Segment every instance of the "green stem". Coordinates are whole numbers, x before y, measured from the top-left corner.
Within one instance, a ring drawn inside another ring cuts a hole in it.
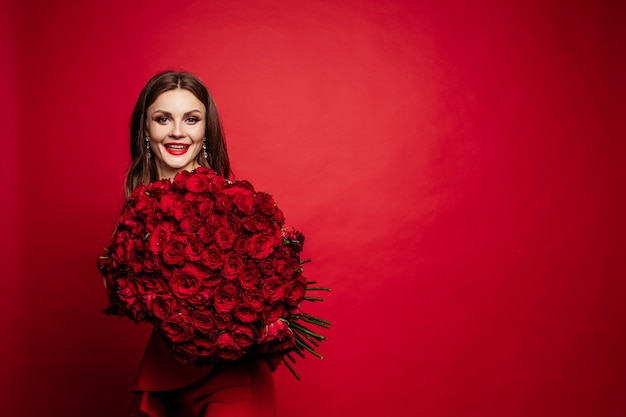
[[[300,380],[300,378],[299,376],[290,365],[288,362],[283,359],[283,361],[282,361],[285,365],[287,367],[297,380]]]
[[[296,344],[304,349],[305,349],[315,356],[321,359],[324,357],[315,351],[314,349],[304,342],[302,338],[298,337],[296,337]]]
[[[304,326],[298,323],[290,322],[290,327],[295,330],[299,331],[299,332],[308,334],[313,337],[319,340],[326,340],[326,337],[317,333],[316,333]]]

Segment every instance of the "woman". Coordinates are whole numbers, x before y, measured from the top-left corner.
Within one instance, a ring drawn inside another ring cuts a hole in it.
[[[229,160],[220,122],[214,101],[204,85],[196,76],[185,72],[168,71],[157,74],[149,81],[140,94],[133,112],[130,129],[130,143],[132,161],[126,177],[126,194],[130,194],[136,186],[158,180],[172,178],[182,170],[190,171],[200,166],[211,168],[221,175],[228,178],[230,171]],[[153,333],[148,343],[133,390],[138,394],[132,408],[133,415],[164,417],[218,416],[275,416],[275,391],[271,372],[280,361],[280,357],[247,359],[216,367],[197,367],[184,365],[176,361],[158,335]]]

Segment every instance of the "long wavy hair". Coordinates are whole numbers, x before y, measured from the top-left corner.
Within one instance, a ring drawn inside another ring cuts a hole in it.
[[[230,164],[221,122],[213,98],[203,83],[193,74],[187,72],[171,71],[164,71],[154,76],[141,91],[132,114],[130,126],[130,151],[132,160],[126,175],[125,186],[126,196],[130,195],[136,186],[141,183],[145,184],[159,179],[154,157],[148,158],[145,143],[147,123],[146,114],[148,108],[164,92],[180,88],[190,91],[200,101],[204,104],[206,109],[205,130],[207,158],[200,151],[195,161],[201,166],[211,168],[224,177],[228,178],[230,174]]]

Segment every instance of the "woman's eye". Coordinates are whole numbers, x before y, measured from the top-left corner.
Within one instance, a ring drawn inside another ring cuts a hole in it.
[[[199,120],[198,118],[194,117],[190,117],[186,119],[186,122],[190,124],[194,124],[198,122]]]
[[[154,120],[157,122],[163,124],[163,123],[167,123],[169,119],[167,117],[161,116],[162,117],[158,117]]]

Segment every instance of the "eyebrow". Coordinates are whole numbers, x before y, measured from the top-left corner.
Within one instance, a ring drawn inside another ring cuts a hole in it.
[[[151,116],[157,113],[162,113],[169,116],[172,116],[172,113],[168,112],[169,111],[159,110],[157,109],[151,113]],[[183,114],[184,116],[197,112],[202,114],[202,111],[198,109],[194,109],[186,112]]]

